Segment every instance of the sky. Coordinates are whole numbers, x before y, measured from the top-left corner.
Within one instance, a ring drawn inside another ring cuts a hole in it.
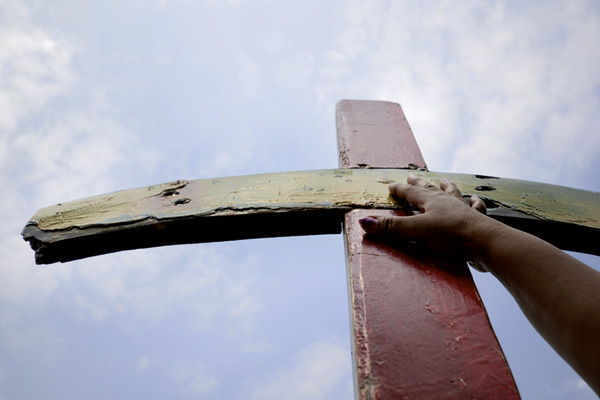
[[[267,239],[137,250],[47,266],[35,266],[32,252],[19,234],[28,219],[41,207],[98,194],[177,180],[337,167],[334,107],[339,99],[386,100],[401,103],[430,170],[482,174],[553,183],[600,192],[600,51],[600,4],[595,1],[423,1],[129,0],[53,0],[0,0],[0,184],[4,195],[0,219],[0,399],[274,399],[311,400],[347,399],[353,396],[344,247],[341,235]],[[490,274],[473,274],[523,399],[594,399],[594,393],[539,336],[501,285]],[[598,270],[599,257],[577,255]]]

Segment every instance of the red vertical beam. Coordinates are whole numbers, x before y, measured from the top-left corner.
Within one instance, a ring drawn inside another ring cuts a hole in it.
[[[391,245],[368,241],[358,223],[358,218],[369,215],[386,215],[394,212],[379,210],[368,211],[357,210],[347,214],[345,226],[348,261],[356,385],[359,400],[383,399],[426,398],[449,399],[518,399],[519,395],[511,373],[494,333],[467,266],[463,263],[450,263],[416,245],[402,244]],[[399,104],[384,102],[342,100],[337,105],[338,138],[341,168],[425,168],[425,163]]]
[[[423,157],[406,118],[399,104],[388,102],[374,101],[342,100],[337,104],[336,115],[339,158],[339,164],[341,168],[410,168],[414,169],[427,168]]]

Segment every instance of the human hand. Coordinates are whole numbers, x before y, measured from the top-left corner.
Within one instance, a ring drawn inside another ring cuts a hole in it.
[[[404,199],[409,203],[418,207],[420,213],[412,216],[402,217],[367,217],[360,220],[361,227],[370,235],[396,240],[409,241],[421,243],[437,251],[467,260],[472,267],[482,272],[487,270],[476,258],[475,244],[477,240],[478,232],[490,219],[484,215],[486,211],[485,203],[476,195],[471,196],[468,205],[463,198],[462,194],[456,185],[445,179],[441,181],[440,188],[412,174],[407,179],[407,184],[396,183],[389,186],[390,193],[396,197]]]

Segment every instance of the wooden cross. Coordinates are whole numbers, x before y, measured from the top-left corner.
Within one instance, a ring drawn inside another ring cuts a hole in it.
[[[23,230],[23,235],[35,251],[37,264],[61,262],[123,250],[168,245],[279,236],[338,233],[343,220],[346,238],[356,394],[359,400],[415,398],[465,398],[510,399],[519,398],[519,394],[469,271],[464,263],[450,262],[416,245],[376,243],[365,237],[357,222],[362,216],[387,214],[406,215],[415,212],[389,197],[386,185],[392,182],[404,182],[410,172],[437,184],[444,176],[456,183],[466,197],[477,192],[487,204],[489,215],[511,225],[535,234],[565,249],[600,254],[597,243],[600,238],[600,194],[570,188],[477,175],[439,174],[429,172],[400,106],[394,103],[366,101],[339,101],[337,108],[337,121],[340,169],[298,172],[175,182],[118,192],[45,208],[34,215]]]

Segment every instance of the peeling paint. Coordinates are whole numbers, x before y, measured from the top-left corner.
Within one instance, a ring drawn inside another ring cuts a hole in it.
[[[119,222],[139,220],[151,215],[158,219],[222,213],[231,210],[237,212],[247,210],[270,210],[302,207],[311,208],[370,208],[397,209],[407,205],[397,201],[389,195],[388,186],[389,182],[405,182],[409,173],[413,173],[437,185],[445,177],[456,183],[466,197],[478,192],[492,213],[501,208],[513,210],[543,219],[600,228],[600,194],[566,187],[516,180],[495,178],[494,186],[486,185],[484,190],[478,175],[442,174],[431,172],[385,169],[369,169],[339,170],[335,169],[233,177],[206,180],[178,181],[143,188],[127,190],[71,202],[66,202],[40,210],[28,221],[43,230],[60,230]],[[182,198],[174,202],[163,202],[174,197]]]
[[[338,231],[343,214],[353,209],[415,209],[389,195],[388,181],[403,182],[411,172],[436,185],[445,177],[454,181],[467,197],[476,192],[476,187],[481,185],[481,180],[471,175],[440,174],[429,172],[389,169],[355,169],[350,170],[321,170],[223,178],[216,180],[177,181],[164,184],[112,193],[44,208],[33,216],[22,231],[23,238],[30,243],[36,252],[36,263],[56,262],[59,258],[47,254],[60,252],[60,258],[75,257],[68,251],[85,256],[83,248],[77,244],[80,239],[100,234],[106,243],[104,250],[99,242],[91,241],[85,248],[86,255],[100,251],[119,251],[123,247],[134,248],[171,244],[176,240],[164,235],[161,240],[149,239],[144,243],[126,245],[124,240],[108,243],[111,239],[104,233],[130,231],[132,236],[126,240],[134,244],[141,228],[154,230],[161,222],[175,228],[179,223],[216,224],[211,218],[247,217],[240,221],[260,215],[268,215],[273,222],[256,236],[256,229],[249,225],[239,234],[239,239],[260,237],[334,233]],[[598,254],[597,239],[600,235],[600,194],[557,186],[498,178],[494,183],[494,191],[478,192],[488,207],[488,214],[539,236],[563,249]],[[212,235],[194,239],[197,243],[215,241]],[[313,215],[320,219],[317,223],[309,223]]]

